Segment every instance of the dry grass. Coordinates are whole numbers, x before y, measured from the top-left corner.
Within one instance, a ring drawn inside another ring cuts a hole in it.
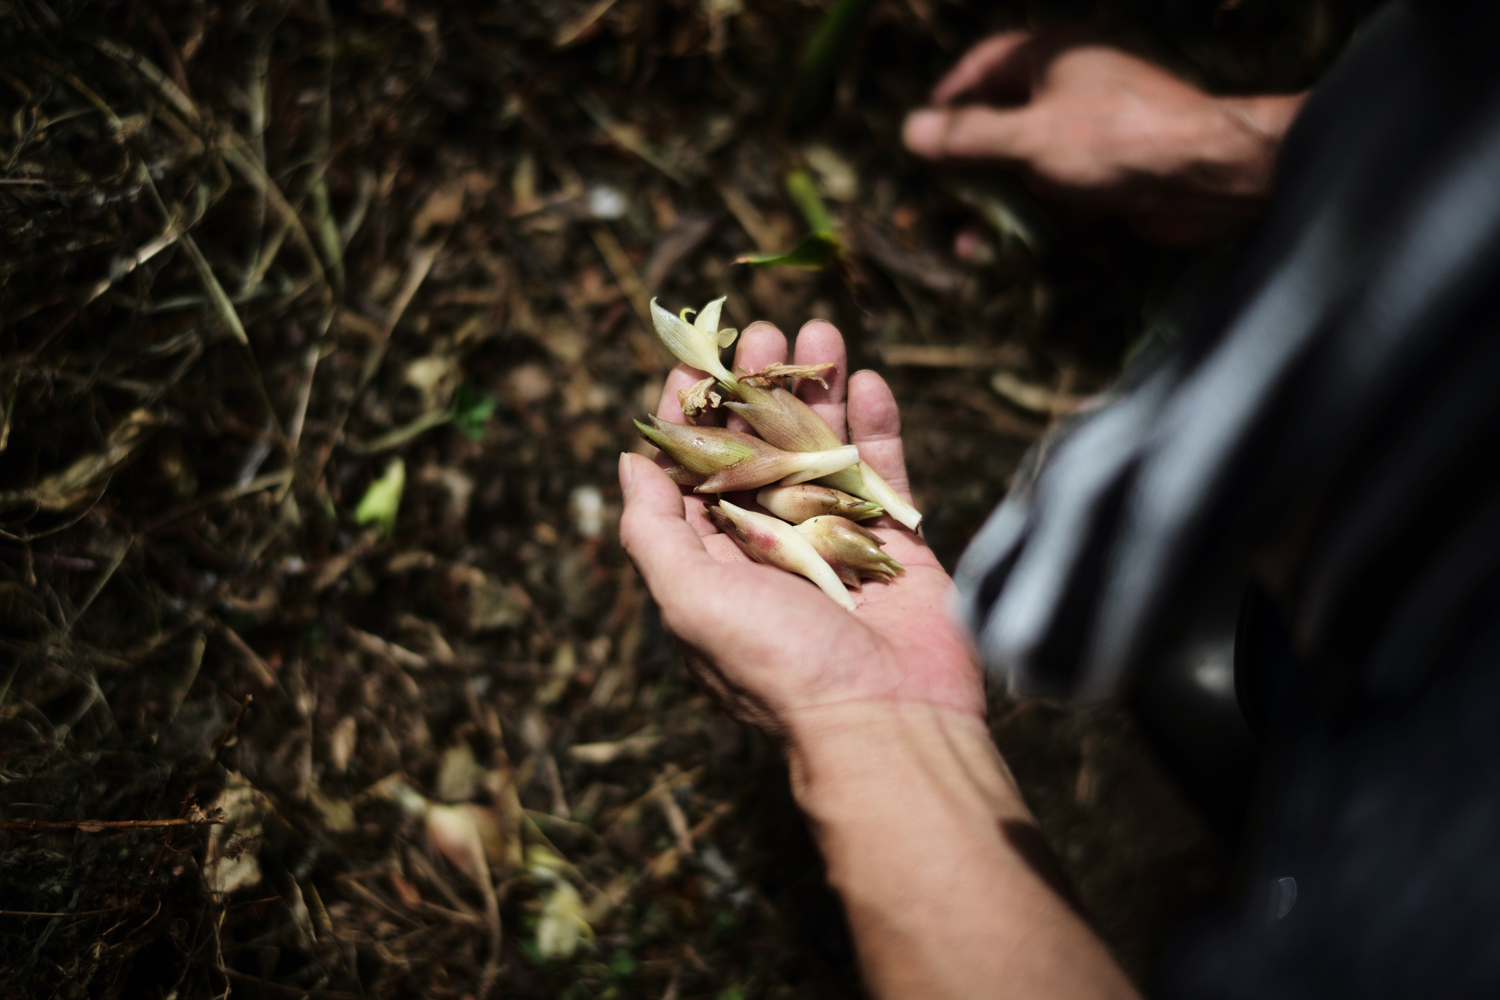
[[[772,749],[693,688],[615,539],[614,455],[635,445],[629,419],[652,405],[666,367],[639,318],[647,293],[687,305],[727,292],[729,322],[833,317],[850,333],[856,363],[884,368],[906,404],[914,476],[935,549],[951,563],[1047,418],[1012,388],[1074,393],[1102,386],[1138,324],[1144,290],[1177,262],[1096,230],[1049,265],[978,226],[964,202],[894,148],[900,117],[968,38],[1021,12],[974,12],[918,0],[876,5],[813,150],[777,130],[778,85],[820,8],[799,2],[425,3],[416,1],[123,4],[0,2],[0,297],[0,993],[6,996],[830,997],[858,994],[849,945]],[[1220,869],[1211,844],[1146,764],[1126,718],[1001,702],[996,726],[1068,867],[1131,967],[1142,975],[1184,900],[1211,894]],[[854,254],[845,268],[817,274],[731,267],[740,253],[788,248],[803,231],[779,178],[804,159],[823,171],[838,224]],[[407,474],[393,533],[354,520],[360,497],[398,455]],[[572,886],[591,934],[569,958],[541,955],[537,930],[570,900]],[[433,835],[439,803],[471,803],[491,838],[477,857]]]

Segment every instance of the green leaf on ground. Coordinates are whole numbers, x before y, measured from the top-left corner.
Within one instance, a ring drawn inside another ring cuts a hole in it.
[[[802,213],[813,233],[827,236],[836,240],[834,224],[811,176],[805,170],[795,169],[788,173],[785,179],[785,187],[790,197]]]
[[[752,254],[739,257],[734,262],[764,267],[794,267],[809,270],[818,270],[827,266],[837,259],[841,251],[840,241],[833,234],[814,232],[805,237],[793,250],[782,254]]]
[[[459,386],[454,395],[451,409],[453,422],[471,441],[480,442],[485,436],[487,425],[495,410],[496,404],[495,398],[482,392],[470,383],[465,382]]]
[[[370,485],[355,511],[355,521],[359,524],[377,523],[387,538],[394,536],[395,525],[405,481],[405,468],[403,460],[399,457],[392,460],[381,477]]]

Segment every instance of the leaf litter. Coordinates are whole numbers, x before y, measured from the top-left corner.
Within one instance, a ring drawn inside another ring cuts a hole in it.
[[[617,541],[616,452],[634,446],[631,416],[654,407],[668,362],[648,328],[650,301],[723,302],[724,326],[831,318],[848,334],[852,364],[882,369],[904,405],[908,452],[930,543],[950,566],[1046,423],[1108,385],[1141,323],[1142,302],[1178,263],[1105,226],[1041,244],[1037,208],[1012,186],[943,179],[896,151],[900,121],[969,37],[1051,14],[1049,4],[575,2],[560,4],[185,0],[149,5],[27,0],[1,7],[0,204],[0,996],[831,997],[860,995],[852,949],[773,746],[720,712],[691,681]],[[1224,852],[1162,780],[1123,709],[1072,710],[994,695],[994,730],[1086,906],[1127,967],[1144,979],[1172,926],[1224,882]],[[1297,85],[1309,59],[1254,62],[1167,25],[1116,19],[1130,34],[1223,85]],[[787,131],[782,116],[803,40],[834,34],[837,65],[799,64],[818,89]]]

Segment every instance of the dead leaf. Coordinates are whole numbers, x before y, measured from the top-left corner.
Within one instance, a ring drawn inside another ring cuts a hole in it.
[[[456,222],[462,213],[466,188],[464,180],[460,178],[451,181],[431,192],[414,217],[412,223],[412,239],[421,244],[432,229],[451,225]]]
[[[1076,409],[1085,397],[1058,391],[1036,383],[1025,382],[1010,372],[1002,370],[994,373],[991,379],[991,387],[1004,398],[1023,409],[1054,416],[1062,416]]]
[[[62,471],[45,477],[32,489],[0,493],[0,507],[13,507],[33,500],[42,510],[55,511],[67,510],[89,500],[96,491],[94,486],[121,467],[163,422],[161,418],[142,408],[127,414],[110,432],[102,450],[78,459]]]
[[[329,737],[331,761],[335,770],[343,774],[347,769],[354,752],[357,740],[357,721],[353,715],[347,715],[338,722]]]
[[[414,909],[420,906],[422,899],[419,891],[413,883],[398,873],[392,871],[388,877],[393,890],[404,905]]]
[[[542,401],[552,394],[554,386],[551,376],[545,367],[539,364],[530,363],[517,366],[508,373],[505,380],[508,394],[516,402],[528,405]]]
[[[469,591],[468,626],[474,633],[518,626],[527,620],[532,602],[524,589],[517,584],[502,582],[487,574],[483,574],[481,580],[471,585]]]
[[[575,888],[565,880],[559,879],[543,901],[542,911],[537,927],[537,951],[546,959],[565,959],[573,956],[582,941],[593,941],[593,931],[586,918],[586,913],[581,897]]]
[[[573,745],[568,751],[569,756],[580,764],[605,765],[621,759],[639,759],[647,756],[662,741],[662,736],[649,727],[629,736],[615,741]]]
[[[204,876],[210,890],[216,893],[227,894],[259,884],[262,874],[257,856],[264,838],[263,820],[271,810],[270,801],[239,772],[230,772],[225,786],[214,805],[224,822],[210,828],[205,855]]]
[[[436,794],[440,801],[449,803],[464,802],[472,799],[485,773],[478,764],[468,743],[463,742],[449,748],[443,753],[436,781]]]

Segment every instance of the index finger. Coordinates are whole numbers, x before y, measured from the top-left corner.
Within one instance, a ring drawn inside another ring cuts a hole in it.
[[[933,103],[943,105],[974,92],[988,92],[986,96],[1013,91],[1016,98],[1024,97],[1029,89],[1031,70],[1030,60],[1018,56],[1018,51],[1034,37],[1029,31],[1009,31],[990,37],[971,48],[935,87],[932,96]]]

